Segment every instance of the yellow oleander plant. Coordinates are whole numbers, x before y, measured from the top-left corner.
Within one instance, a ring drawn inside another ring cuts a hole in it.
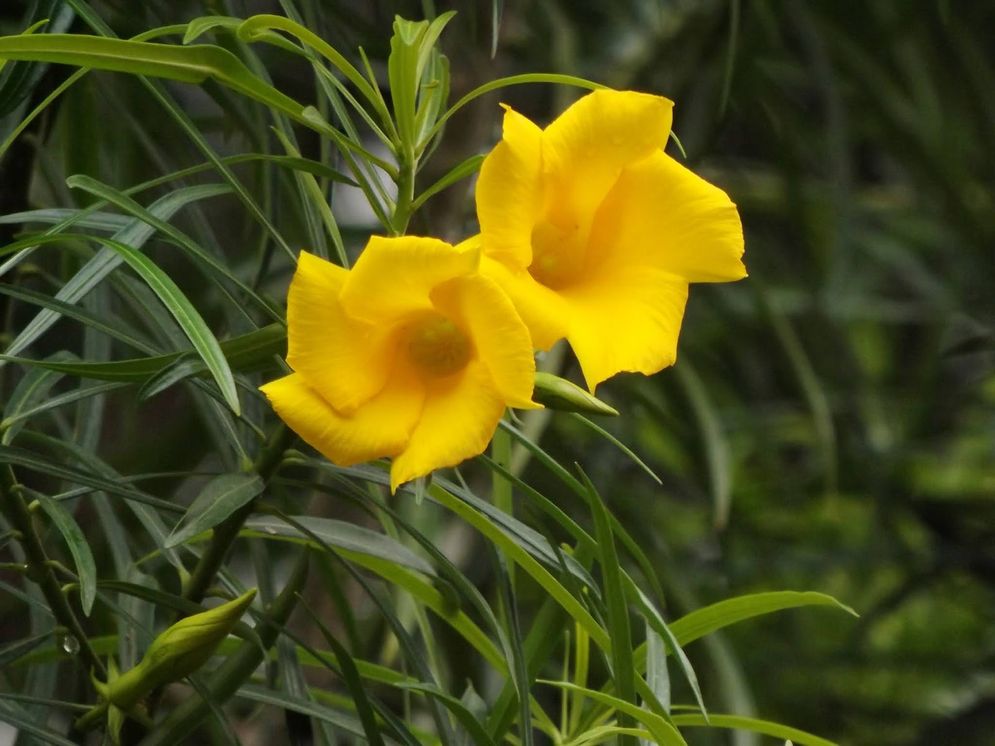
[[[319,34],[320,4],[280,1],[284,15],[204,15],[121,39],[86,0],[64,5],[91,33],[69,34],[64,16],[0,38],[0,59],[25,80],[43,63],[77,66],[34,110],[21,110],[0,154],[62,96],[72,95],[70,115],[104,105],[88,84],[115,87],[121,80],[90,71],[131,73],[183,143],[189,141],[204,162],[158,175],[143,160],[140,181],[120,189],[101,177],[99,161],[64,179],[79,205],[20,216],[31,229],[0,247],[3,270],[29,272],[28,256],[62,248],[65,261],[41,275],[58,280],[57,296],[11,291],[19,303],[44,307],[6,343],[0,366],[17,373],[0,423],[3,531],[26,589],[17,597],[33,610],[26,639],[0,651],[16,686],[36,662],[74,674],[0,703],[0,717],[50,743],[100,727],[113,742],[160,746],[231,739],[255,720],[229,702],[264,705],[267,730],[286,729],[297,742],[533,744],[539,732],[556,744],[685,744],[686,727],[732,728],[822,746],[826,740],[743,713],[713,714],[683,646],[718,629],[761,614],[803,606],[846,608],[825,594],[765,590],[719,602],[677,618],[666,608],[657,571],[584,471],[595,458],[575,443],[543,444],[550,416],[569,417],[651,474],[650,466],[584,414],[629,416],[629,402],[594,399],[595,386],[624,370],[651,375],[674,363],[689,283],[745,278],[742,226],[731,199],[668,154],[673,104],[663,96],[616,90],[564,74],[529,74],[487,81],[450,105],[450,64],[439,43],[453,12],[417,22],[396,18],[385,58],[341,52]],[[570,86],[588,91],[543,129],[506,105],[502,133],[427,184],[424,175],[456,116],[487,92],[522,84]],[[137,422],[128,430],[144,462],[131,470],[102,436],[105,396],[128,397]],[[460,211],[463,241],[448,243],[424,203],[480,172]],[[53,353],[37,343],[60,317],[84,324],[82,345]],[[569,365],[547,350],[565,338],[590,391],[572,384]],[[64,137],[101,137],[96,117],[59,123]],[[75,726],[37,719],[34,706],[80,710]],[[176,84],[204,86],[196,116],[177,95]],[[204,205],[221,196],[250,218],[242,222]],[[341,194],[359,194],[372,222],[356,221]],[[255,596],[252,633],[228,636]],[[686,704],[671,704],[671,670],[685,683]],[[189,617],[210,594],[236,600]],[[89,540],[99,529],[109,537],[108,552],[93,552]],[[55,393],[61,378],[100,381]],[[75,425],[49,413],[75,402]]]

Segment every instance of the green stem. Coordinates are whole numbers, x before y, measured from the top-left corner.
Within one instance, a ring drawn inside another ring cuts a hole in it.
[[[104,666],[94,651],[84,630],[68,601],[54,572],[34,524],[31,513],[21,494],[12,469],[5,467],[0,469],[0,510],[13,529],[19,533],[18,539],[25,553],[28,567],[26,575],[38,585],[55,618],[79,644],[79,655],[84,664],[96,674],[102,677],[106,675]]]
[[[398,191],[395,206],[391,220],[391,228],[394,236],[404,235],[411,217],[413,210],[415,179],[418,163],[418,159],[409,148],[405,148],[399,155],[398,173],[396,181]]]
[[[255,499],[235,512],[215,528],[207,547],[202,554],[184,587],[183,595],[185,599],[199,603],[205,595],[244,524],[255,508]],[[265,482],[269,481],[278,469],[284,453],[293,441],[295,435],[287,427],[281,424],[258,457],[253,468]]]

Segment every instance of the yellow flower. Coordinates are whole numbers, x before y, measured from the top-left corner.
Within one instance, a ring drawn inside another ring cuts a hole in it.
[[[721,282],[744,278],[742,229],[736,208],[723,191],[701,179],[663,152],[672,123],[672,102],[659,96],[602,89],[581,98],[544,130],[506,106],[502,140],[483,162],[476,190],[483,272],[504,287],[530,330],[535,346],[545,350],[564,336],[573,348],[590,389],[621,370],[650,374],[674,363],[689,282]]]
[[[338,465],[346,466],[385,456],[394,457],[391,469],[392,488],[442,467],[453,466],[484,451],[506,406],[530,408],[535,368],[529,333],[509,300],[494,281],[478,274],[479,251],[471,247],[455,248],[440,240],[418,237],[372,238],[351,271],[302,251],[288,297],[288,363],[295,372],[261,387],[282,419],[316,449]]]

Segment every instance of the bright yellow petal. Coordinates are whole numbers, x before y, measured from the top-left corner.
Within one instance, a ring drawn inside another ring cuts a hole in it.
[[[588,386],[592,394],[599,383],[619,372],[626,371],[651,374],[675,363],[678,337],[686,301],[688,284],[685,279],[653,268],[631,267],[620,269],[593,282],[565,290],[563,295],[570,308],[570,328],[567,338],[579,361]]]
[[[370,240],[350,272],[343,286],[340,297],[346,312],[351,316],[376,324],[390,324],[411,313],[431,310],[430,292],[438,285],[450,279],[477,271],[479,251],[470,246],[459,250],[444,241],[432,238],[409,236],[390,238],[374,236]]]
[[[692,282],[716,282],[738,280],[747,275],[741,258],[744,250],[743,232],[737,209],[725,192],[696,175],[672,158],[660,152],[626,168],[602,204],[594,223],[590,240],[589,262],[601,261],[607,267],[621,263],[650,265],[682,276]]]
[[[498,391],[509,406],[520,408],[538,408],[531,398],[534,386],[535,366],[532,344],[529,332],[508,297],[493,280],[478,274],[453,280],[437,289],[432,298],[440,310],[459,324],[470,336],[478,358],[487,369]]]
[[[484,251],[490,256],[518,268],[527,268],[532,261],[531,234],[542,207],[541,176],[541,145],[542,131],[532,121],[505,106],[503,138],[482,163],[475,191],[477,214],[484,241]]]
[[[391,472],[392,491],[405,482],[430,473],[436,469],[456,465],[483,452],[487,446],[505,409],[504,399],[498,392],[485,366],[480,361],[473,361],[458,375],[429,391],[419,420],[404,451],[393,461]]]
[[[648,156],[666,145],[672,122],[672,102],[663,97],[629,91],[599,90],[586,95],[567,109],[543,131],[542,144],[543,172],[547,180],[548,218],[563,230],[579,227],[584,236],[591,217],[625,166]]]
[[[392,366],[393,352],[389,330],[353,319],[345,314],[339,301],[339,293],[349,274],[347,270],[306,252],[301,252],[297,269],[290,286],[288,297],[288,364],[341,413],[350,413],[382,389]]]
[[[335,464],[347,466],[377,458],[396,455],[404,449],[420,414],[425,395],[424,388],[416,378],[403,371],[396,371],[381,392],[349,416],[340,415],[297,373],[276,380],[261,387],[279,416],[308,443]]]
[[[508,296],[531,334],[533,348],[547,350],[557,341],[566,335],[569,319],[570,309],[557,292],[539,283],[526,270],[514,270],[485,256],[481,258],[480,273],[496,282]]]

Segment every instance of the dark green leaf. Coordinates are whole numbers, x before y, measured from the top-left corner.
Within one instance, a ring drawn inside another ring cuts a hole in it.
[[[76,567],[80,585],[81,606],[85,615],[89,616],[96,594],[96,567],[92,552],[84,534],[70,512],[60,503],[41,493],[34,492],[34,495],[43,509],[64,539],[71,553]]]
[[[205,486],[166,539],[165,547],[175,547],[184,543],[197,534],[212,528],[260,494],[265,489],[265,484],[258,474],[236,473],[220,475],[214,478]]]
[[[294,519],[300,521],[316,536],[331,546],[341,550],[378,557],[401,566],[410,568],[431,576],[435,576],[435,570],[428,563],[405,546],[386,535],[344,521],[306,516],[299,516]],[[276,517],[264,516],[249,519],[246,523],[246,531],[253,535],[264,537],[287,539],[308,543],[308,538],[295,528]]]

